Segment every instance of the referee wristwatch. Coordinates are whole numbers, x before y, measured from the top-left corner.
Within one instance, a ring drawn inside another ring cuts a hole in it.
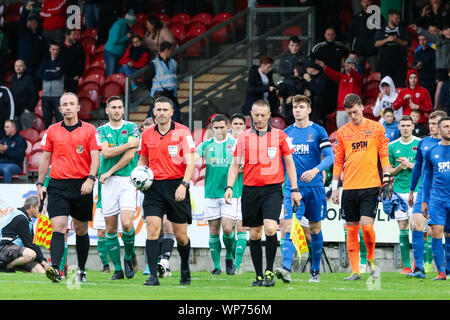
[[[42,182],[36,182],[36,184],[34,185],[39,186],[39,184],[42,188],[43,184]]]
[[[187,191],[189,189],[190,185],[190,184],[184,181],[183,180],[180,184],[186,187]]]
[[[228,190],[226,189],[233,189],[233,187],[229,185],[227,187],[226,185],[225,192]]]
[[[90,179],[95,182],[96,181],[96,177],[94,175],[90,175],[89,174],[88,179]]]
[[[291,188],[291,193],[296,192],[300,193],[299,188],[293,188],[292,190]]]

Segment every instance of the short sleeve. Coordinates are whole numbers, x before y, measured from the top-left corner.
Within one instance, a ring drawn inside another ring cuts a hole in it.
[[[197,147],[196,152],[200,157],[203,157],[205,146],[206,148],[206,143],[207,143],[206,141],[202,143]]]
[[[142,136],[138,150],[140,150],[140,155],[146,157],[148,157],[148,151],[147,146],[145,142],[148,138],[147,136],[148,136],[150,131],[148,130],[146,130],[142,135]]]
[[[241,133],[237,138],[237,140],[233,147],[232,152],[233,156],[236,157],[242,158],[244,157],[245,143],[245,138],[244,134]]]
[[[285,132],[280,130],[280,146],[281,154],[284,156],[292,154],[295,150],[292,142],[292,138],[288,136]]]
[[[183,130],[182,135],[182,142],[183,154],[195,153],[195,144],[193,140],[192,136],[189,130]]]
[[[100,138],[100,142],[102,143],[106,141],[107,141],[106,134],[104,132],[103,127],[99,127],[98,129],[97,127],[97,133]]]
[[[101,147],[101,139],[95,127],[93,126],[88,130],[90,130],[89,139],[89,149],[90,151],[99,150],[99,152],[102,148]]]
[[[42,139],[40,145],[42,150],[45,151],[52,152],[53,150],[53,142],[51,136],[51,130],[47,130]]]
[[[391,144],[390,143],[388,148],[389,152],[389,161],[391,165],[395,166],[395,158],[393,149],[393,145]]]

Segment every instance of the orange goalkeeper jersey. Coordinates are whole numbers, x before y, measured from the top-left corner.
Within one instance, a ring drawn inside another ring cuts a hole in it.
[[[342,169],[344,172],[343,189],[363,189],[376,187],[380,187],[381,183],[378,168],[378,157],[380,160],[382,167],[390,166],[389,161],[388,147],[389,139],[386,135],[384,126],[380,123],[369,119],[364,119],[362,126],[356,126],[349,122],[337,131],[337,135],[333,175],[341,175]]]

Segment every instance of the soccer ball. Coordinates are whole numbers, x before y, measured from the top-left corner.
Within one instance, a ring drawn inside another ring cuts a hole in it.
[[[148,190],[151,186],[153,182],[154,176],[154,175],[151,169],[146,166],[136,166],[131,173],[130,178],[131,182],[138,190],[143,191]]]

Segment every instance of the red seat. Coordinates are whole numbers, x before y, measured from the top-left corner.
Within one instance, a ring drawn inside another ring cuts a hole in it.
[[[379,86],[380,82],[378,81],[371,81],[367,83],[364,90],[364,96],[367,97],[378,97],[378,95],[380,92]]]
[[[40,117],[43,118],[42,101],[43,100],[39,99],[37,104],[34,109],[35,116],[36,115]]]
[[[105,80],[105,75],[103,74],[92,74],[90,75],[89,75],[84,78],[84,82],[83,86],[88,82],[92,82],[97,83],[101,86],[104,84]]]
[[[131,29],[133,33],[140,35],[143,38],[146,32],[147,32],[147,28],[146,28],[145,24],[139,23],[137,23],[133,25]]]
[[[364,106],[364,110],[363,111],[364,117],[374,120],[378,120],[379,118],[380,117],[375,117],[373,113],[374,104],[369,104]]]
[[[201,48],[205,46],[205,45],[204,41],[200,41],[190,46],[183,52],[184,56],[191,57],[199,57],[201,54]],[[202,28],[197,28],[189,30],[188,34],[187,34],[185,42],[187,42],[199,36],[204,33],[205,33],[206,29]]]
[[[211,35],[211,41],[214,42],[220,42],[220,43],[229,41],[228,40],[228,34],[231,33],[232,29],[231,30],[232,27],[230,23],[226,26],[218,30]],[[232,15],[229,13],[220,13],[213,18],[211,27],[213,27],[231,18]]]
[[[271,126],[275,128],[277,128],[283,130],[286,128],[285,120],[283,118],[279,117],[275,117],[271,118]]]
[[[170,19],[171,20],[170,16],[164,13],[159,13],[155,15],[161,22],[165,23],[169,23]]]
[[[32,151],[30,155],[28,157],[28,172],[38,172],[39,170],[40,161],[42,157],[43,151],[39,150],[35,150],[34,152]]]
[[[367,81],[368,83],[372,81],[376,81],[381,82],[381,73],[379,72],[373,72],[375,73],[371,73],[367,78]]]
[[[201,143],[203,140],[204,135],[206,131],[206,129],[202,128],[198,128],[200,129],[196,129],[192,132],[192,136],[195,144],[197,145],[197,143]]]
[[[91,75],[96,75],[105,76],[106,72],[106,70],[104,68],[96,66],[92,67],[88,67],[90,68],[86,71],[85,76],[86,78]]]
[[[38,140],[40,142],[45,134],[46,132],[46,130],[42,131],[39,133]]]
[[[98,30],[95,28],[91,29],[88,29],[81,33],[80,39],[81,41],[85,39],[86,38],[91,37],[95,39],[96,41],[98,38]]]
[[[204,177],[199,177],[195,183],[195,186],[204,186],[205,182],[205,177],[203,176]]]
[[[100,57],[94,58],[90,61],[89,68],[92,67],[100,67],[106,70],[106,66],[104,56],[102,56]]]
[[[19,132],[20,135],[24,138],[32,143],[36,142],[38,139],[39,133],[40,132],[33,128],[28,128],[30,129],[25,129]]]
[[[201,23],[208,29],[212,23],[212,16],[208,13],[201,13],[197,14],[192,18],[189,26],[192,27],[194,23],[200,22]]]
[[[185,41],[186,37],[186,33],[184,29],[185,28],[179,27],[171,27],[170,29],[174,37],[179,45],[183,44]]]
[[[92,113],[91,112],[97,109],[96,103],[89,98],[87,97],[81,97],[80,96],[79,101],[81,107],[79,112],[78,115],[80,119],[85,120],[93,119]]]
[[[23,9],[23,3],[21,2],[14,2],[16,3],[12,3],[6,6],[5,10],[4,8],[3,16],[14,15],[20,15]]]
[[[101,86],[97,82],[89,81],[84,81],[82,85],[78,89],[78,91],[89,90],[94,90],[98,92],[100,91]]]
[[[171,18],[170,23],[175,22],[180,22],[185,26],[189,25],[191,18],[189,14],[185,13],[180,13],[175,15]]]
[[[81,43],[85,52],[86,55],[90,57],[95,53],[96,49],[96,39],[92,37],[88,37],[86,38],[81,40]]]
[[[205,31],[207,30],[207,26],[202,22],[201,21],[197,21],[193,22],[191,20],[191,24],[190,22],[188,29],[189,30],[197,28],[200,28],[205,30]]]
[[[33,120],[32,128],[36,129],[39,132],[43,131],[45,128],[45,123],[43,119],[37,115],[36,114]]]
[[[33,147],[33,143],[32,143],[28,140],[26,140],[27,146],[25,153],[26,157],[27,156],[31,153]],[[39,141],[35,143],[40,143]]]
[[[148,16],[148,15],[144,13],[138,13],[140,14],[136,14],[136,20],[138,24],[143,24],[145,25],[146,20],[147,22]]]
[[[32,145],[32,149],[31,152],[33,152],[37,150],[41,150],[41,143],[42,142],[38,141],[36,142]]]
[[[329,138],[330,142],[334,142],[337,138],[337,131],[333,131],[329,136]]]
[[[105,103],[109,97],[114,96],[118,96],[124,93],[123,87],[118,84],[114,82],[106,82],[102,87],[100,93],[102,97],[101,102]]]
[[[104,50],[105,44],[101,44],[103,45],[99,45],[96,49],[95,53],[104,52]]]
[[[114,82],[118,84],[124,89],[125,87],[126,77],[124,74],[120,73],[115,73],[107,77],[105,82]]]
[[[94,90],[90,89],[92,90],[83,90],[78,93],[78,97],[86,97],[90,99],[95,102],[99,101],[98,100],[98,91]]]
[[[5,16],[4,15],[4,20],[3,24],[6,25],[10,23],[15,23],[19,21],[20,17],[20,15],[16,14],[10,14]]]

